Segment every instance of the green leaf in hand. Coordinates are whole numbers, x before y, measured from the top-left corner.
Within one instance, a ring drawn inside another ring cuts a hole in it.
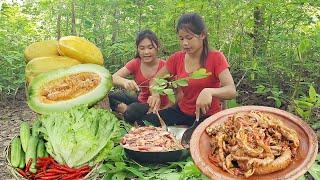
[[[166,87],[165,86],[161,86],[157,85],[153,87],[152,86],[152,91],[162,94],[163,94],[163,90],[164,91]]]
[[[191,74],[191,78],[194,79],[200,79],[205,78],[210,75],[211,75],[210,71],[209,73],[207,73],[205,68],[201,68],[199,69],[196,71],[195,71]]]
[[[171,102],[175,102],[175,97],[173,89],[164,89],[163,93],[164,91],[165,95],[166,93],[168,97]]]
[[[177,88],[178,86],[179,85],[175,82],[177,81],[173,81],[171,84],[173,88]]]
[[[185,80],[183,77],[183,79],[179,79],[175,81],[174,81],[178,86],[182,86],[183,87],[188,86],[188,82],[186,78]]]
[[[166,79],[160,78],[156,78],[155,80],[157,84],[162,86],[167,84],[168,81]]]

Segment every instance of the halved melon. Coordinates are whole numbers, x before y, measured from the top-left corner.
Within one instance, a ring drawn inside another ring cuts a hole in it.
[[[68,57],[62,56],[52,56],[48,57],[40,57],[32,59],[26,66],[25,70],[25,74],[27,82],[29,82],[36,76],[42,73],[58,69],[70,67],[78,64],[82,64],[80,62],[74,59]]]
[[[40,74],[31,80],[28,90],[28,104],[31,109],[40,114],[46,114],[52,112],[64,111],[78,105],[82,104],[93,105],[97,102],[105,97],[112,87],[112,77],[108,70],[101,66],[93,64],[79,64],[66,69],[60,69]]]
[[[58,43],[58,50],[61,55],[70,57],[78,60],[83,63],[89,63],[102,65],[104,63],[103,56],[99,48],[95,45],[89,41],[84,38],[75,36],[67,36],[60,38],[60,39]]]
[[[44,40],[46,41],[42,41],[33,43],[26,47],[25,52],[24,50],[25,61],[28,62],[33,59],[38,57],[53,56],[57,55],[58,57],[59,53],[57,49],[58,45],[58,41],[54,40]]]

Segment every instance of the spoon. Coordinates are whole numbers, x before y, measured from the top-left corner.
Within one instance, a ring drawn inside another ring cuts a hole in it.
[[[199,118],[200,120],[200,116],[197,112],[196,117],[196,119],[191,127],[186,130],[183,134],[181,141],[181,144],[185,147],[189,147],[190,140],[193,132],[200,123]]]

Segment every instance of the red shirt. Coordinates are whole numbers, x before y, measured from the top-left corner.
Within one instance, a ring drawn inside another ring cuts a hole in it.
[[[222,53],[218,51],[209,51],[207,59],[206,58],[205,68],[207,72],[211,72],[211,75],[205,78],[201,79],[192,79],[188,81],[188,86],[181,88],[183,92],[183,97],[178,103],[180,110],[186,114],[191,116],[195,116],[196,101],[201,91],[205,88],[217,88],[221,86],[220,81],[218,77],[221,72],[229,67],[229,65],[226,59]],[[185,69],[185,62],[184,64],[185,56],[186,52],[179,51],[170,56],[167,61],[166,66],[170,74],[177,76],[178,79],[183,78],[189,76]],[[213,97],[211,107],[205,116],[211,115],[221,110],[221,107],[219,98]]]
[[[147,78],[142,74],[141,69],[141,60],[138,58],[137,58],[129,61],[125,66],[130,72],[132,74],[133,74],[135,81],[138,85],[139,86],[144,86],[142,87],[138,87],[140,88],[140,92],[138,96],[138,100],[143,103],[147,103],[148,98],[151,94],[149,90],[149,83],[150,79]],[[161,96],[161,107],[163,107],[169,103],[169,100],[167,96]],[[156,74],[166,63],[166,61],[162,60],[160,60],[157,70],[152,76],[151,78],[153,78]]]

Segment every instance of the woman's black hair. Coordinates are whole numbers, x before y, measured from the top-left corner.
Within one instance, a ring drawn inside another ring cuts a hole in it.
[[[157,37],[155,33],[152,31],[148,29],[144,29],[146,30],[141,31],[137,34],[136,41],[136,53],[135,58],[139,58],[140,56],[139,57],[138,47],[141,41],[146,38],[150,40],[152,44],[153,47],[157,49],[161,46],[160,45]]]
[[[197,35],[201,35],[202,32],[205,36],[204,40],[203,41],[203,48],[200,59],[200,64],[203,68],[205,66],[205,62],[208,55],[209,49],[208,41],[207,36],[207,32],[204,21],[200,15],[196,13],[190,13],[186,14],[183,14],[179,19],[176,27],[176,31],[178,34],[179,30],[181,30],[183,29],[187,31],[191,31],[193,33]]]

